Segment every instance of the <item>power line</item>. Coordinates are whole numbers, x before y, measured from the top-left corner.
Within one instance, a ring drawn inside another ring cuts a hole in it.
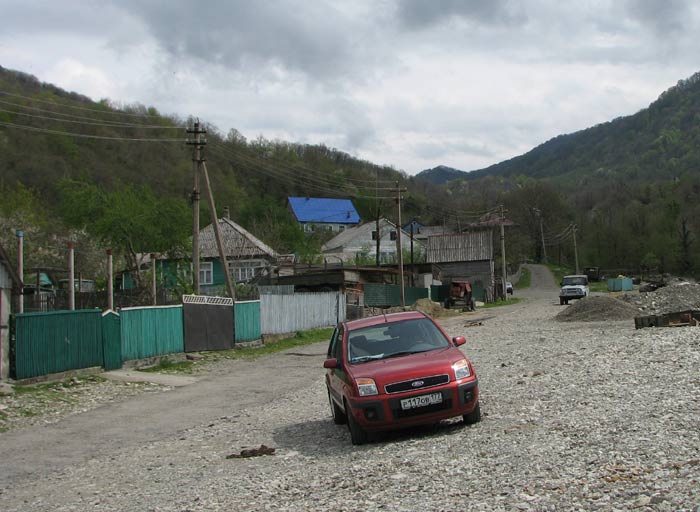
[[[82,120],[64,119],[37,115],[3,109],[0,109],[0,112],[4,112],[17,115],[38,119],[68,123],[80,124],[92,126],[96,126],[114,128],[128,128],[151,129],[172,129],[183,130],[183,127],[177,127],[153,125],[143,125],[126,123],[110,122],[80,121]],[[4,103],[0,99],[0,103]],[[91,119],[89,118],[81,118],[84,119]]]
[[[131,138],[119,137],[103,136],[84,134],[39,128],[0,121],[0,126],[5,126],[30,131],[68,136],[81,138],[105,140],[126,141],[149,142],[175,142],[184,143],[186,139],[166,138]]]
[[[31,106],[0,100],[0,104],[7,105],[25,110],[51,114],[73,119],[92,121],[97,120],[93,117],[89,117],[63,113]],[[124,123],[117,121],[109,121],[100,119],[103,123],[108,124],[136,126],[150,126],[134,123]],[[177,129],[182,130],[182,127],[162,126],[165,129]]]
[[[122,111],[108,111],[101,109],[85,107],[81,107],[37,98],[30,96],[22,95],[5,91],[0,91],[0,96],[5,96],[16,97],[39,103],[49,104],[57,107],[94,112],[102,114],[113,115],[147,118],[159,117],[157,115],[151,114],[142,114],[130,113]]]
[[[293,175],[290,171],[296,170],[288,166],[280,166],[280,168],[274,168],[266,165],[267,162],[239,153],[233,151],[218,143],[213,143],[211,147],[219,151],[233,160],[239,163],[243,162],[249,166],[253,166],[268,176],[286,180],[294,185],[299,184],[291,181],[300,178],[303,180],[303,185],[309,188],[334,195],[336,195],[340,192],[360,198],[377,199],[395,199],[395,196],[386,196],[364,195],[358,193],[339,186],[338,182],[315,176],[301,175]],[[310,171],[310,169],[297,167],[297,170]],[[385,191],[389,190],[394,192],[395,188],[381,190]]]
[[[287,167],[309,172],[317,172],[300,162],[296,162],[290,165],[287,161],[283,160],[279,157],[272,155],[270,156],[261,156],[262,159]],[[362,184],[367,184],[371,182],[372,186],[376,186],[376,184],[380,183],[384,185],[389,184],[393,185],[389,188],[380,188],[380,190],[395,190],[394,185],[397,179],[387,180],[378,180],[369,178],[365,179],[348,177],[344,177],[345,181],[356,182]],[[213,142],[212,144],[217,146],[225,150],[231,155],[235,154],[238,155],[240,154],[233,149],[228,147],[223,143]],[[246,155],[249,159],[254,157]],[[252,152],[256,150],[251,147]],[[298,153],[294,153],[298,156]]]

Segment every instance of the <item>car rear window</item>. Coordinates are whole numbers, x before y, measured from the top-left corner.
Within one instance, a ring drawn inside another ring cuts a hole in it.
[[[450,346],[449,341],[430,319],[424,318],[382,324],[350,331],[348,335],[348,358],[351,364],[408,354],[440,349]]]

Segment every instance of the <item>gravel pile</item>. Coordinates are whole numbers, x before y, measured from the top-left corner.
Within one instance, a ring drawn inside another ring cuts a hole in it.
[[[628,320],[640,315],[639,310],[633,306],[614,297],[608,296],[590,296],[572,303],[569,307],[565,309],[556,315],[555,319],[562,322],[593,321],[617,321]]]
[[[700,284],[685,282],[671,285],[660,288],[653,292],[628,294],[620,295],[620,299],[635,307],[639,310],[641,315],[654,315],[691,310],[700,310]]]
[[[556,322],[553,316],[562,309],[548,298],[517,305],[478,326],[465,329],[465,316],[442,321],[450,336],[467,335],[466,351],[478,372],[484,420],[468,428],[455,419],[434,427],[382,435],[368,445],[352,447],[346,427],[332,424],[321,367],[324,355],[293,359],[308,366],[305,387],[288,391],[289,373],[273,370],[290,357],[251,362],[257,371],[269,373],[269,389],[258,391],[258,404],[232,408],[228,397],[222,394],[214,421],[203,413],[201,424],[136,445],[109,449],[99,446],[86,461],[38,476],[30,473],[0,489],[3,511],[49,510],[54,511],[275,511],[558,511],[562,510],[641,511],[696,511],[700,505],[700,376],[700,341],[695,328],[637,330],[627,322]],[[146,409],[142,418],[129,418],[125,427],[150,419]],[[253,448],[259,456],[233,457]],[[199,402],[191,397],[181,407],[197,407]],[[21,464],[22,457],[5,459],[4,464]],[[245,393],[247,389],[231,389],[229,395]],[[49,436],[61,425],[45,427]],[[108,409],[87,414],[109,414]]]

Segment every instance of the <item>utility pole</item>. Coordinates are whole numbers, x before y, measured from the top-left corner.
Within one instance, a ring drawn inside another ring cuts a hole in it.
[[[107,275],[108,273],[107,282],[107,306],[108,310],[114,310],[114,303],[113,280],[113,256],[112,249],[107,249]]]
[[[75,310],[75,257],[74,259],[75,246],[74,242],[69,242],[69,256],[68,260],[69,272],[68,284],[69,310]]]
[[[541,214],[541,211],[537,208],[533,208],[534,213],[535,212],[539,219],[539,223],[541,238],[542,247],[543,255],[543,262],[546,264],[548,260],[547,259],[546,248],[543,229],[543,222]]]
[[[232,282],[222,238],[212,190],[205,162],[202,160],[201,164],[207,192],[207,197],[211,214],[215,236],[220,255],[220,259],[228,291],[231,298],[235,301],[236,297],[235,288]]]
[[[572,231],[573,235],[574,250],[575,256],[575,274],[579,274],[579,263],[577,247],[577,240],[576,235],[577,231],[577,227],[574,223]]]
[[[376,255],[375,259],[377,268],[380,264],[380,243],[381,239],[380,232],[380,220],[379,211],[377,208],[376,225]]]
[[[17,269],[19,278],[21,282],[21,286],[23,287],[24,280],[23,269],[23,240],[24,234],[22,229],[16,230],[16,234],[18,245],[18,254]],[[20,293],[18,297],[18,313],[24,313],[24,297],[23,290],[20,290]],[[39,289],[41,287],[37,286],[37,297],[41,296],[40,295]]]
[[[398,221],[397,230],[397,248],[399,265],[400,281],[400,288],[401,308],[405,307],[404,273],[403,270],[403,260],[401,240],[401,192],[407,189],[401,189],[397,180],[396,184],[397,188]]]
[[[505,300],[507,297],[506,281],[507,277],[506,254],[505,251],[505,237],[504,228],[505,218],[503,205],[501,205],[500,208],[501,219],[500,224],[501,255],[502,257],[502,287],[503,299]]]
[[[150,254],[151,260],[151,273],[152,271],[151,279],[151,283],[152,301],[154,306],[157,305],[157,299],[156,270],[157,272],[156,263],[156,255],[153,253]]]
[[[193,211],[192,250],[193,294],[200,294],[200,274],[199,241],[200,220],[199,218],[200,202],[199,179],[199,169],[201,161],[201,149],[207,142],[200,139],[200,135],[206,133],[206,130],[200,128],[200,124],[198,120],[194,122],[194,129],[187,129],[187,133],[194,134],[194,140],[186,143],[194,147],[193,154],[193,188],[191,196]]]
[[[379,170],[375,169],[375,198],[376,220],[376,247],[375,262],[377,267],[379,267],[381,262],[380,255],[380,245],[381,241],[380,224],[380,212],[378,194],[378,171]]]

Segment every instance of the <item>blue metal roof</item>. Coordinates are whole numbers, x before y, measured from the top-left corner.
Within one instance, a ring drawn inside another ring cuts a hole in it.
[[[351,200],[345,199],[316,198],[298,197],[290,197],[288,198],[291,209],[299,222],[335,223],[344,224],[359,224],[360,218]]]

